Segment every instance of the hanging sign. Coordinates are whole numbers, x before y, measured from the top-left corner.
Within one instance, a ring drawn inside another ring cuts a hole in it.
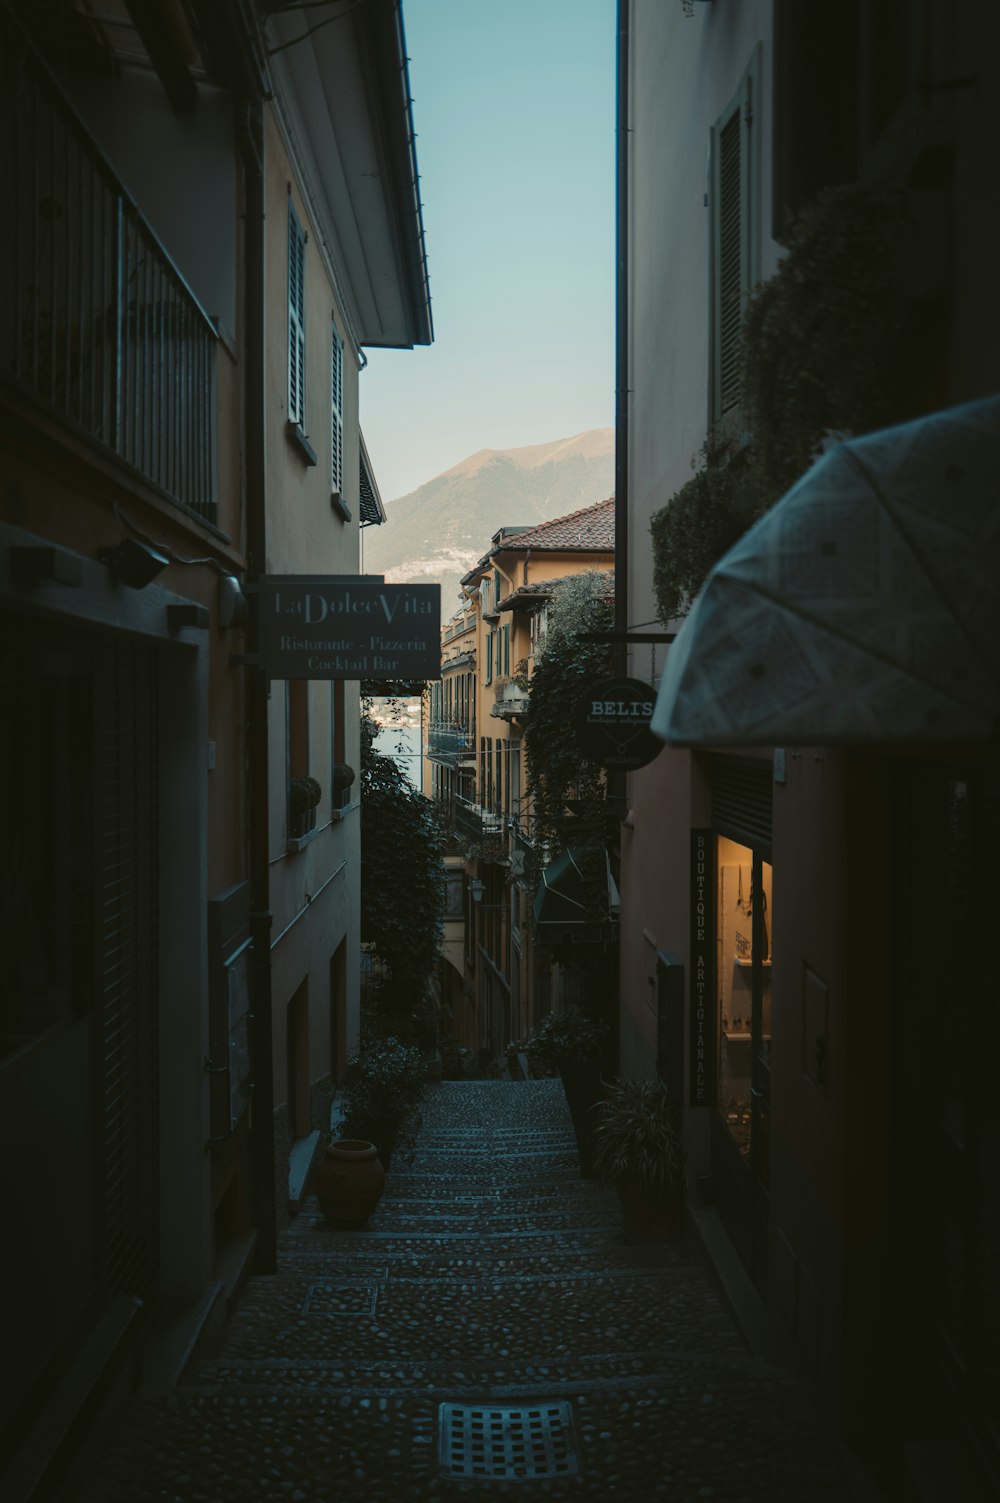
[[[272,679],[423,680],[440,678],[440,584],[386,584],[381,576],[272,576],[261,577],[257,587],[259,656],[266,675]]]
[[[656,691],[644,682],[630,678],[600,680],[588,690],[576,722],[577,741],[583,754],[601,766],[629,771],[645,766],[663,750],[664,743],[648,729],[656,701]]]

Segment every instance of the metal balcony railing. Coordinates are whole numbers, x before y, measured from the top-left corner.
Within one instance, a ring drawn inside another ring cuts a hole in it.
[[[55,409],[61,417],[141,473],[159,489],[209,522],[216,521],[215,380],[217,332],[155,235],[24,36],[0,15],[0,162],[8,227],[0,239],[0,370],[21,389]]]
[[[507,821],[502,812],[493,812],[460,796],[455,797],[455,827],[457,832],[474,841],[479,842],[486,840],[505,845],[507,838]]]
[[[475,755],[475,728],[453,721],[432,721],[428,730],[428,755],[434,759],[454,764],[473,760]]]

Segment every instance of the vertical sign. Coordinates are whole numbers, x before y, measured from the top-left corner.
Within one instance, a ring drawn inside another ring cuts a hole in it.
[[[706,1108],[709,1104],[709,1043],[711,1032],[708,1026],[709,1008],[711,1004],[712,943],[711,904],[711,869],[712,833],[706,829],[691,829],[691,901],[690,1002],[691,1016],[690,1039],[690,1106]]]

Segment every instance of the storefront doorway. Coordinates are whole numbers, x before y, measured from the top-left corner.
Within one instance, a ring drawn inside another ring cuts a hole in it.
[[[772,1014],[771,998],[773,885],[770,857],[771,809],[770,766],[718,758],[713,768],[714,1000],[711,1159],[716,1199],[723,1221],[759,1291],[766,1299],[768,1270]]]

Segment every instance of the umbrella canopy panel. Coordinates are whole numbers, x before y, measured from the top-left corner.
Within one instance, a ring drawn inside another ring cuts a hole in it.
[[[820,460],[713,568],[671,650],[650,728],[675,745],[977,742],[996,735],[1000,712],[1000,398],[990,398],[838,445]]]
[[[604,849],[574,847],[565,849],[543,870],[532,910],[539,938],[549,941],[565,938],[600,938],[601,927],[609,918],[617,900],[617,891],[611,878],[607,853]],[[595,913],[595,898],[600,910]]]

